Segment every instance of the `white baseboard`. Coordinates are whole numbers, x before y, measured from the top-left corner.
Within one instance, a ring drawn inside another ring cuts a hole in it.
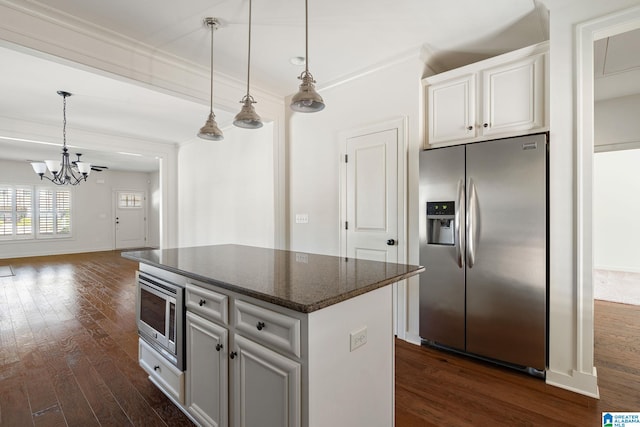
[[[616,271],[623,272],[640,273],[640,268],[635,267],[619,266],[596,265],[595,265],[594,265],[593,269],[596,270],[601,270]]]
[[[592,375],[574,370],[571,375],[550,370],[546,370],[546,383],[550,385],[565,389],[577,393],[598,399],[599,399],[599,391],[597,383],[597,372],[594,366]]]
[[[405,341],[419,346],[420,344],[421,346],[421,338],[417,335],[409,333],[406,333],[405,337],[404,338]]]

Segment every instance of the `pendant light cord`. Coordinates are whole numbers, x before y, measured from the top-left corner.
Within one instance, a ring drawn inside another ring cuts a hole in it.
[[[250,95],[250,68],[251,52],[251,48],[252,14],[252,0],[249,0],[249,18],[248,25],[249,23],[248,42],[248,50],[247,73],[247,97],[251,96]]]
[[[306,74],[309,74],[309,68],[308,47],[308,0],[305,0],[305,70]]]
[[[63,95],[63,148],[66,149],[66,126],[67,122],[66,115],[66,101],[67,95]]]
[[[213,113],[213,80],[214,76],[213,67],[213,56],[214,54],[213,49],[214,35],[215,27],[213,22],[210,22],[209,25],[211,28],[211,44],[210,67],[211,72],[210,87],[210,113]]]

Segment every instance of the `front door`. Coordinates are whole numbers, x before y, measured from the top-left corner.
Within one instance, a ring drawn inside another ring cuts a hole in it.
[[[397,165],[398,129],[394,128],[381,131],[348,138],[346,144],[347,154],[346,163],[346,256],[352,258],[361,258],[387,262],[398,262],[398,174]]]
[[[134,191],[116,191],[114,196],[115,202],[115,249],[138,248],[146,246],[146,197],[144,192]]]

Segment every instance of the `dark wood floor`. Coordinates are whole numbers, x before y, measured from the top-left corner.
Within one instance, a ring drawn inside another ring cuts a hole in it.
[[[0,426],[86,426],[97,425],[176,426],[191,425],[188,419],[152,384],[137,363],[137,336],[135,324],[135,263],[121,258],[119,252],[103,252],[91,254],[0,260],[0,266],[11,264],[16,276],[0,277]],[[592,399],[547,385],[541,380],[463,357],[412,345],[399,340],[396,344],[396,426],[401,427],[419,426],[542,425],[600,426],[601,411],[640,411],[640,307],[596,301],[596,354],[601,400]]]

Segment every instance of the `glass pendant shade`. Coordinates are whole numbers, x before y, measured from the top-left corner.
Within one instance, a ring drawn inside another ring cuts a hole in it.
[[[204,126],[199,130],[198,137],[209,140],[218,141],[223,140],[224,136],[222,132],[219,128],[215,120],[215,114],[211,111]]]
[[[236,115],[233,123],[235,126],[247,129],[256,129],[261,128],[263,124],[260,117],[255,110],[253,105],[255,102],[251,96],[246,96],[242,99],[243,105],[240,112]]]
[[[317,112],[323,110],[325,106],[323,99],[317,92],[314,85],[315,81],[312,76],[308,71],[304,71],[298,79],[302,80],[298,93],[294,95],[291,101],[291,109],[297,112]]]
[[[35,173],[39,175],[41,175],[45,173],[47,169],[46,163],[42,162],[31,162],[31,164]]]
[[[56,174],[60,171],[61,164],[60,160],[46,160],[44,161],[47,167],[52,174]]]
[[[91,165],[90,163],[77,161],[75,164],[78,169],[78,171],[84,175],[89,175],[91,171]]]

